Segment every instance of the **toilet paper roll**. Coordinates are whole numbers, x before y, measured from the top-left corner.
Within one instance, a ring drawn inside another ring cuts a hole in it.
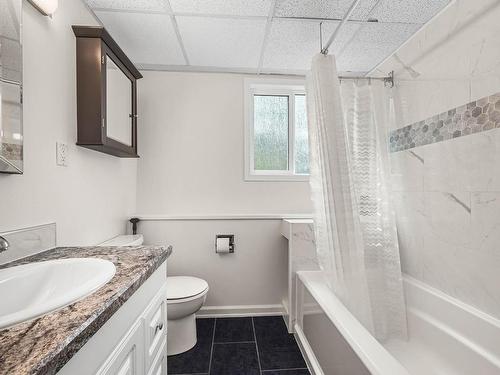
[[[230,251],[230,239],[228,238],[217,238],[216,243],[216,252],[219,253],[229,253]]]

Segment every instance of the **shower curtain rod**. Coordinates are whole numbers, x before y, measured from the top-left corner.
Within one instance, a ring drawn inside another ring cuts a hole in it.
[[[338,76],[339,80],[370,80],[368,81],[374,80],[383,81],[385,86],[390,88],[394,87],[394,71],[390,71],[386,77],[378,77],[358,76]]]

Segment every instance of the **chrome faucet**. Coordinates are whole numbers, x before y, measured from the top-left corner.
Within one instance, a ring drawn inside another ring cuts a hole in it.
[[[0,253],[4,252],[8,250],[10,244],[9,243],[4,237],[0,236]]]

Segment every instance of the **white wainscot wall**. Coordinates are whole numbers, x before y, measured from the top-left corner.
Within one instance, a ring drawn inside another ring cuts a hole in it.
[[[206,280],[210,288],[205,305],[200,314],[204,315],[225,314],[274,314],[282,312],[281,300],[287,293],[287,261],[286,240],[280,233],[281,219],[268,220],[165,220],[143,221],[139,222],[139,231],[143,233],[147,244],[173,245],[173,255],[169,258],[168,271],[170,276],[185,275],[200,277]],[[215,238],[216,234],[235,234],[235,252],[231,254],[215,254]]]

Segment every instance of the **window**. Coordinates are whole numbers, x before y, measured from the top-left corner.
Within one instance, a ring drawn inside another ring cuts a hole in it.
[[[300,81],[276,80],[245,80],[245,110],[246,114],[245,155],[246,170],[244,179],[252,181],[304,181],[308,179],[309,169],[309,159],[308,136],[304,83]]]

